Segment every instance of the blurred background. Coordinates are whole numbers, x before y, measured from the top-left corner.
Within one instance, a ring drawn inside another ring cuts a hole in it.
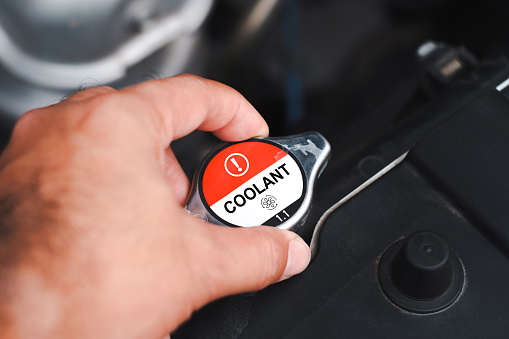
[[[272,136],[288,135],[310,130],[320,131],[332,144],[333,153],[317,202],[325,208],[364,179],[369,177],[402,152],[415,140],[390,141],[388,137],[418,120],[419,108],[441,93],[423,86],[425,73],[415,54],[419,46],[429,40],[446,42],[452,46],[466,46],[473,56],[481,58],[496,58],[509,52],[509,3],[495,0],[475,1],[441,0],[117,0],[71,1],[67,0],[1,0],[0,6],[0,142],[5,145],[15,120],[29,109],[55,103],[78,90],[99,85],[107,85],[119,88],[142,81],[188,72],[223,82],[240,91],[268,121]],[[206,133],[195,133],[172,145],[187,174],[191,176],[198,162],[217,141]],[[341,182],[337,177],[339,168],[346,175],[354,170],[357,180]]]

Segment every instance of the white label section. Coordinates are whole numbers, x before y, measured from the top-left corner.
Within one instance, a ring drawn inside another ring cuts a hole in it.
[[[246,227],[258,226],[276,215],[301,197],[303,192],[303,176],[299,167],[295,161],[291,156],[287,155],[274,164],[264,170],[211,206],[212,211],[218,216],[224,220],[234,225]]]

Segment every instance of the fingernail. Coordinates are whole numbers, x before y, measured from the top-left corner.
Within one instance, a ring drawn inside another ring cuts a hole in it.
[[[295,238],[290,242],[288,250],[288,255],[287,264],[282,276],[281,280],[283,280],[297,274],[301,273],[308,265],[310,261],[311,255],[310,250],[307,244],[300,238]]]
[[[266,125],[257,133],[256,137],[267,137],[269,134],[269,129],[267,125]]]

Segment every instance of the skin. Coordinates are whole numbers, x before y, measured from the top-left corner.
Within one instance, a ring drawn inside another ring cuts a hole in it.
[[[188,75],[183,75],[144,83],[119,91],[106,87],[97,87],[76,93],[58,104],[26,113],[16,125],[10,142],[0,159],[0,337],[21,338],[161,338],[175,329],[196,310],[208,302],[226,295],[260,289],[304,270],[310,260],[309,248],[296,234],[270,227],[230,228],[207,224],[187,214],[182,207],[189,190],[189,183],[169,146],[170,142],[198,129],[211,132],[227,142],[268,135],[268,127],[256,110],[236,91],[219,83]]]

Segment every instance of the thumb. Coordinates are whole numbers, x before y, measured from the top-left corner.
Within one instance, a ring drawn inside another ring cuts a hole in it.
[[[205,303],[226,295],[262,289],[268,285],[290,277],[303,271],[308,265],[310,261],[310,251],[308,245],[295,233],[271,227],[263,226],[248,228],[232,228],[200,223],[200,230],[201,234],[198,246],[194,246],[195,263],[199,263],[198,272],[194,272],[198,278],[195,282],[201,282],[200,290],[207,291],[201,302]]]

